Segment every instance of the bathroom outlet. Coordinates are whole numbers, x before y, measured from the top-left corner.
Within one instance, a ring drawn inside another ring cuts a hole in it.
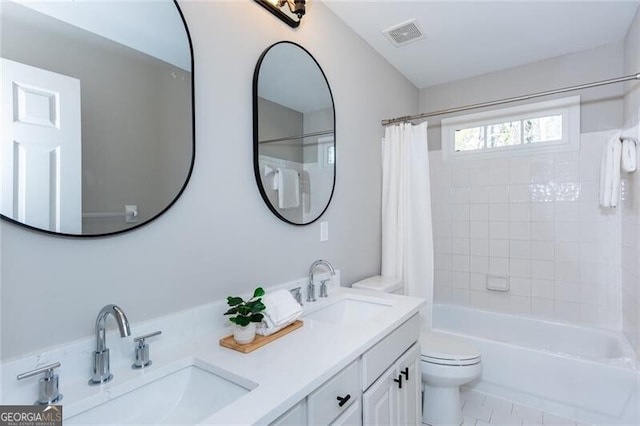
[[[327,221],[322,221],[324,222],[320,222],[320,240],[321,242],[328,241],[329,237],[329,226]]]
[[[138,221],[138,209],[137,205],[125,205],[125,219],[126,223],[134,223]]]

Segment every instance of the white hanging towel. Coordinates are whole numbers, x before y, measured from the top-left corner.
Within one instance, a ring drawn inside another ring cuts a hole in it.
[[[278,204],[279,208],[284,209],[297,208],[300,204],[299,176],[296,170],[285,168],[277,168],[278,190]]]
[[[637,168],[637,161],[636,144],[633,140],[629,139],[623,139],[622,143],[621,162],[622,166],[622,170],[628,173],[635,172]]]
[[[618,207],[620,195],[620,179],[621,159],[622,145],[620,141],[620,135],[616,134],[606,145],[603,154],[600,175],[600,205],[605,208],[613,208]]]
[[[311,209],[311,198],[310,200],[311,192],[311,181],[309,172],[304,170],[300,172],[300,181],[301,201],[303,208],[304,213],[309,213]]]

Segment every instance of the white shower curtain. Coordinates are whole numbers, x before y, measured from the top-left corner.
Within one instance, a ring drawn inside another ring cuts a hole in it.
[[[431,209],[429,160],[427,142],[427,122],[416,125],[405,123],[399,125],[387,126],[382,144],[382,174],[383,178],[382,195],[382,276],[399,277],[403,280],[406,295],[427,298],[427,310],[423,309],[423,324],[427,324],[427,329],[431,328],[431,309],[433,298],[434,257]]]

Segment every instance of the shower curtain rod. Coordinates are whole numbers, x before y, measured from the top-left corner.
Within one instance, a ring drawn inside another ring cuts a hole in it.
[[[328,134],[333,134],[334,130],[324,130],[315,132],[291,136],[272,139],[266,140],[259,140],[257,144],[262,144],[278,142],[303,139],[309,137],[321,136]]]
[[[520,96],[469,105],[414,115],[382,120],[382,125],[384,126],[397,123],[411,121],[452,113],[492,106],[508,103],[532,99],[545,96],[606,85],[634,80],[640,80],[640,72],[636,74],[574,86]]]

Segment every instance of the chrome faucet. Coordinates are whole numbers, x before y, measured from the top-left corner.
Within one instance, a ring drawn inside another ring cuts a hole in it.
[[[110,372],[109,350],[106,346],[106,341],[105,326],[106,320],[109,314],[113,315],[117,322],[121,337],[126,337],[131,335],[128,319],[122,309],[115,305],[111,304],[103,307],[98,314],[96,321],[96,351],[93,352],[93,358],[94,358],[92,375],[88,385],[96,385],[105,383],[111,380],[113,376]]]
[[[312,263],[309,269],[309,279],[307,295],[307,302],[315,302],[315,286],[313,282],[314,278],[314,272],[317,267],[323,265],[327,267],[331,275],[335,275],[335,271],[332,265],[328,261],[320,259]],[[321,284],[319,297],[328,297],[326,283],[329,280],[322,280]]]

